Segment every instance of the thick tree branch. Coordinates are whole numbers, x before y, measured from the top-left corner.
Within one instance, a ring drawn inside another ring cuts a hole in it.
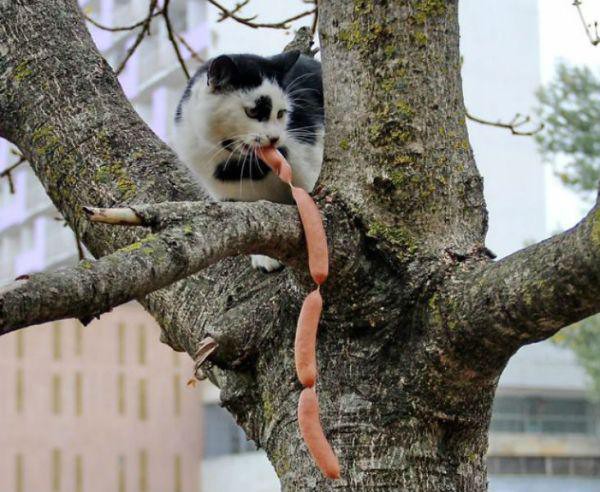
[[[473,347],[487,351],[488,359],[496,357],[501,365],[522,345],[546,339],[564,327],[598,312],[600,308],[600,210],[597,206],[576,226],[565,232],[515,253],[497,262],[478,263],[474,265],[465,264],[448,284],[439,307],[449,332],[465,357],[472,355]]]
[[[128,301],[137,299],[186,277],[228,256],[253,253],[269,254],[284,261],[302,256],[302,230],[294,207],[260,202],[255,204],[178,202],[124,209],[87,209],[91,220],[111,224],[150,226],[157,232],[96,261],[83,260],[75,268],[64,268],[54,272],[34,274],[9,286],[0,292],[0,335],[30,325],[70,317],[90,319]]]

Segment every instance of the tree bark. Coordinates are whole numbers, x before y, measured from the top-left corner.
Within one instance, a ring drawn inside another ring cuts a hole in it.
[[[89,223],[82,207],[140,207],[167,202],[195,201],[209,206],[205,195],[172,153],[137,116],[125,98],[112,71],[93,46],[74,0],[0,0],[0,133],[20,147],[59,210],[97,258],[96,269],[117,255],[123,273],[142,277],[146,288],[137,291],[131,286],[98,306],[100,311],[127,296],[136,297],[160,288],[140,300],[162,325],[164,342],[193,356],[201,340],[211,336],[219,346],[210,357],[209,377],[221,388],[221,400],[256,443],[266,449],[286,491],[311,490],[458,492],[486,491],[487,433],[495,387],[506,361],[521,345],[550,336],[557,329],[600,309],[598,258],[600,243],[595,211],[573,231],[494,263],[484,245],[487,222],[481,182],[468,140],[461,86],[457,0],[358,1],[321,0],[319,21],[324,75],[327,132],[325,163],[315,199],[324,213],[332,257],[330,278],[323,289],[325,304],[317,351],[320,374],[318,389],[324,428],[342,462],[342,479],[334,483],[323,478],[313,464],[297,431],[296,408],[300,387],[294,374],[293,347],[295,324],[308,277],[302,262],[290,260],[302,252],[295,214],[289,207],[264,204],[244,205],[225,222],[210,217],[169,225],[170,234],[159,253],[150,259],[114,251],[141,240],[148,231]],[[279,274],[265,275],[250,269],[247,258],[229,258],[192,276],[186,276],[226,256],[258,251],[274,254],[287,230],[293,235],[293,244],[279,252],[289,265]],[[26,301],[48,306],[46,297],[11,296],[0,291],[0,311],[15,313]],[[163,289],[150,272],[170,272],[169,282],[184,278]],[[194,246],[207,254],[190,267]],[[218,223],[222,236],[210,229]],[[109,270],[119,280],[119,268]],[[184,244],[189,257],[179,254]]]

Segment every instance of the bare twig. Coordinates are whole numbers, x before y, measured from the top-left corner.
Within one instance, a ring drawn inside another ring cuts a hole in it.
[[[125,26],[115,26],[113,27],[102,24],[94,19],[86,13],[82,11],[82,14],[85,20],[89,22],[96,27],[102,30],[110,32],[121,32],[134,30],[138,28],[143,26],[147,21],[147,17],[133,24]],[[151,16],[152,18],[158,16],[163,12],[161,10],[154,12]]]
[[[181,54],[177,40],[174,33],[170,18],[169,13],[170,0],[164,0],[164,5],[162,10],[162,14],[167,30],[168,37],[170,41],[178,61],[185,75],[188,80],[190,79],[190,74],[184,59]]]
[[[12,173],[17,167],[26,162],[25,158],[21,156],[17,162],[7,167],[7,168],[0,172],[0,179],[5,178],[8,180],[9,186],[9,190],[11,194],[15,194],[15,190],[14,183],[12,177]]]
[[[152,20],[155,15],[155,11],[157,4],[158,0],[150,0],[149,8],[147,17],[143,21],[141,26],[142,28],[136,37],[133,43],[128,50],[124,58],[119,65],[115,71],[118,76],[124,69],[126,65],[129,60],[133,55],[145,37],[150,31],[150,27]]]
[[[598,22],[594,21],[593,25],[594,31],[592,34],[592,25],[587,23],[584,16],[583,12],[581,8],[582,2],[581,0],[574,0],[573,3],[577,10],[581,21],[587,36],[590,42],[593,46],[597,46],[600,42],[600,38]]]
[[[238,13],[242,7],[246,5],[248,2],[239,3],[232,9],[228,9],[215,0],[206,0],[212,5],[218,9],[221,13],[220,21],[230,18],[239,23],[255,29],[260,28],[283,29],[290,29],[289,23],[311,15],[315,14],[316,8],[305,11],[281,21],[270,23],[266,23],[254,22],[257,16],[247,17],[242,17],[238,15]]]
[[[192,48],[192,47],[182,35],[178,33],[174,33],[174,34],[177,39],[186,49],[190,54],[190,56],[200,63],[204,63],[205,60],[201,57],[199,53]]]
[[[236,3],[235,7],[228,13],[221,12],[220,15],[219,19],[216,21],[220,23],[225,20],[232,15],[236,14],[242,10],[250,1],[251,0],[244,0],[244,1]],[[256,15],[249,18],[246,19],[252,19],[256,18]]]
[[[318,16],[319,12],[318,5],[318,0],[314,0],[314,4],[315,6],[313,18],[311,26],[311,33],[313,37],[315,36],[318,26]]]
[[[510,130],[513,135],[522,136],[532,136],[543,130],[545,124],[539,123],[533,130],[521,130],[520,128],[527,124],[531,123],[531,119],[530,116],[525,116],[517,113],[512,120],[506,123],[499,121],[493,122],[495,121],[486,120],[482,118],[474,116],[467,111],[466,116],[468,119],[481,124]]]
[[[75,237],[75,241],[78,253],[78,257],[80,261],[86,259],[84,247],[77,232],[75,231],[74,230]]]

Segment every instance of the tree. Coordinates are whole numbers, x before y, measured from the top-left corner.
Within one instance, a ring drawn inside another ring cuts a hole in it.
[[[344,478],[335,484],[321,478],[299,436],[295,416],[300,385],[295,380],[291,348],[299,304],[308,285],[300,224],[294,207],[266,203],[210,203],[171,150],[161,143],[131,109],[113,73],[94,47],[74,0],[0,1],[0,135],[14,143],[32,165],[54,203],[98,261],[83,261],[77,267],[22,278],[0,292],[0,334],[32,324],[73,315],[85,320],[121,303],[138,298],[163,326],[163,341],[192,355],[214,341],[218,345],[202,366],[220,388],[223,402],[254,441],[265,449],[286,490],[485,491],[487,434],[496,384],[507,361],[524,344],[546,339],[563,327],[600,310],[600,213],[597,206],[573,229],[493,262],[484,242],[487,220],[481,181],[469,146],[460,75],[458,0],[408,0],[404,2],[320,0],[319,23],[324,71],[327,127],[325,161],[315,198],[324,214],[332,256],[330,280],[324,285],[325,310],[317,349],[321,376],[319,386],[323,424],[340,458]],[[280,274],[264,275],[249,268],[246,259],[235,255],[262,253],[277,257],[289,266]],[[118,213],[86,209],[96,218],[103,213],[140,228],[91,223],[84,207],[124,207]],[[208,350],[200,350],[197,362],[200,365]]]

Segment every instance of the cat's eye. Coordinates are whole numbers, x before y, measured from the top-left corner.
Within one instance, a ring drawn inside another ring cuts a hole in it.
[[[277,112],[277,118],[279,119],[283,118],[283,117],[287,112],[287,110],[283,109],[282,109]]]
[[[245,108],[245,112],[248,117],[253,119],[257,118],[258,114],[256,108]]]

